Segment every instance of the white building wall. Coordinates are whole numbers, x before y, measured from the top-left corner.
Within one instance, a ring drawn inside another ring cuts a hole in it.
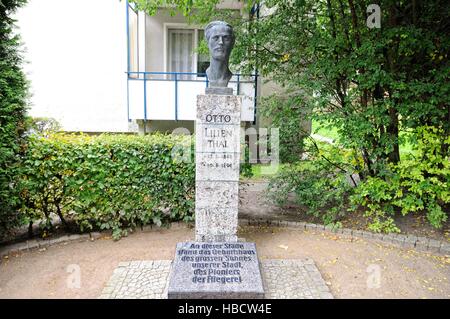
[[[23,66],[31,85],[31,106],[29,114],[35,117],[53,117],[61,123],[64,130],[71,131],[100,132],[104,131],[125,132],[129,130],[127,115],[127,83],[125,73],[127,69],[126,2],[117,0],[51,0],[37,1],[33,0],[17,12],[16,17],[25,50],[24,58],[28,63]]]

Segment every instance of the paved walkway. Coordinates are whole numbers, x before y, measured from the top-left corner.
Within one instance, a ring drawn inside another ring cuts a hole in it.
[[[313,260],[309,259],[297,260],[283,260],[263,260],[261,263],[261,269],[266,299],[332,299],[333,295],[323,279]],[[168,280],[172,264],[172,260],[157,260],[153,261],[141,261],[123,262],[114,270],[113,274],[101,294],[100,299],[167,299],[167,294]]]

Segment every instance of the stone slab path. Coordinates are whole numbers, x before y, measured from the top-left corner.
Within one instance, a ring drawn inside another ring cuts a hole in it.
[[[294,259],[290,260],[276,259],[261,260],[261,269],[266,299],[333,299],[333,296],[321,275],[313,260],[307,258],[305,259]],[[171,260],[156,260],[152,261],[139,261],[123,262],[118,265],[99,298],[102,299],[167,299],[167,285],[172,262]]]

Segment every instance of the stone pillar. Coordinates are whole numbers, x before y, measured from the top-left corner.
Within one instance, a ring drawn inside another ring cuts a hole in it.
[[[195,204],[196,224],[195,230],[196,234],[196,241],[203,242],[237,242],[238,208],[238,194],[240,150],[240,130],[242,97],[232,95],[207,94],[197,96],[196,143],[196,200]]]
[[[232,90],[227,88],[210,88],[205,95],[199,95],[197,99],[196,142],[196,194],[195,211],[196,215],[195,242],[177,243],[175,258],[168,285],[168,299],[249,298],[264,298],[264,290],[255,243],[237,242],[238,208],[238,185],[239,181],[241,117],[241,97],[232,95]]]

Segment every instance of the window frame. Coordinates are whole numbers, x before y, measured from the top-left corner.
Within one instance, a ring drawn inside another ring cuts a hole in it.
[[[200,30],[204,31],[204,29],[198,26],[194,25],[189,25],[186,23],[164,23],[164,34],[163,39],[164,43],[163,47],[164,57],[164,72],[169,72],[169,54],[170,56],[169,47],[169,29],[185,29],[194,31],[193,48],[197,49],[200,41],[198,37],[199,33],[198,31]],[[198,73],[198,60],[199,56],[198,52],[194,52],[193,57],[193,64],[195,71],[194,73]],[[204,80],[205,77],[200,77],[196,75],[193,79],[198,80]]]

